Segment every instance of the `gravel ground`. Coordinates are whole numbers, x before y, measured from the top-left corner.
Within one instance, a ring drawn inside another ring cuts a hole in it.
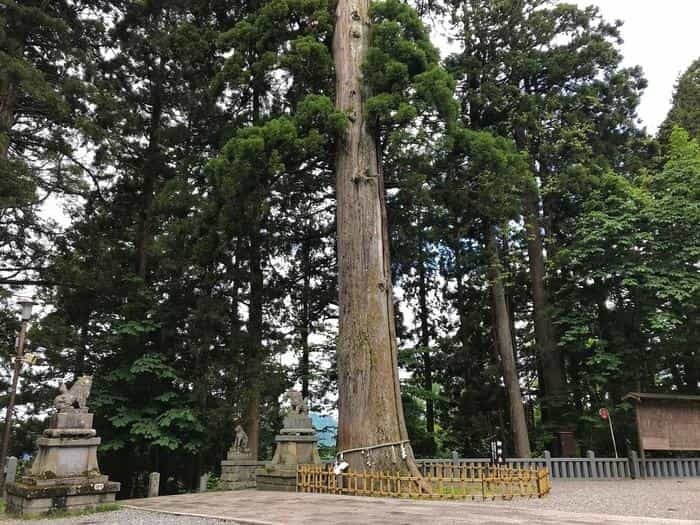
[[[622,481],[554,481],[551,494],[541,499],[515,499],[511,501],[474,502],[480,506],[508,507],[517,517],[517,509],[535,509],[582,513],[590,513],[625,516],[668,518],[680,520],[700,520],[700,479],[686,480]],[[38,521],[0,519],[0,525],[25,525],[29,523],[42,525],[234,525],[233,521],[180,516],[130,509],[59,519],[45,519]],[[201,509],[203,515],[211,509],[211,502]],[[236,514],[234,505],[232,511],[220,515],[232,516]],[[190,507],[194,513],[200,510],[195,504]],[[441,502],[447,506],[451,502]]]
[[[25,525],[32,523],[39,525],[156,525],[235,525],[233,521],[228,521],[162,514],[153,512],[130,509],[124,509],[116,511],[102,512],[81,516],[53,519],[47,518],[39,520],[16,520],[0,518],[0,525]]]
[[[550,495],[540,499],[515,499],[509,502],[495,501],[490,503],[515,507],[537,508],[573,512],[585,512],[629,516],[638,516],[700,520],[700,479],[670,479],[647,481],[643,480],[611,481],[554,481]]]

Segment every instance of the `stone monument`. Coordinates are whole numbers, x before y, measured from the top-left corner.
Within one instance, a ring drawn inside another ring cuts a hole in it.
[[[256,470],[261,466],[261,462],[252,456],[248,446],[248,437],[241,425],[237,425],[235,429],[235,439],[233,444],[227,454],[227,458],[221,462],[221,478],[220,485],[227,490],[236,490],[256,487]]]
[[[119,483],[109,481],[107,476],[100,473],[97,458],[97,450],[100,440],[92,426],[94,414],[88,413],[87,402],[92,382],[92,376],[81,376],[69,390],[62,383],[61,392],[53,401],[57,412],[51,419],[49,426],[37,440],[38,452],[28,472],[17,481],[6,485],[6,508],[8,512],[23,516],[34,516],[58,510],[91,509],[103,504],[113,502],[120,487]]]
[[[313,427],[309,415],[306,401],[298,391],[291,389],[286,392],[292,408],[283,421],[283,428],[276,437],[276,449],[272,460],[257,471],[256,476],[257,489],[262,490],[296,491],[297,464],[321,464],[317,448],[318,437]]]

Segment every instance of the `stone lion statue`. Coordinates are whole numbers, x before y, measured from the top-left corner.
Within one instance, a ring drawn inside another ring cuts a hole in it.
[[[69,390],[63,382],[60,387],[60,393],[54,400],[54,406],[60,412],[62,412],[79,409],[87,409],[87,400],[90,394],[92,382],[92,376],[80,376],[75,382]]]
[[[299,415],[308,415],[308,409],[306,401],[303,397],[301,392],[294,389],[288,389],[286,394],[291,404],[292,408],[292,413]]]
[[[242,426],[240,424],[235,427],[235,438],[233,447],[235,450],[242,451],[248,450],[248,437]]]

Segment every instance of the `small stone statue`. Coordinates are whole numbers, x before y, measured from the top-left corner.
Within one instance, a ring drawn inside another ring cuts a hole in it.
[[[233,447],[234,450],[240,452],[248,452],[248,437],[242,426],[240,424],[235,427],[235,439]]]
[[[87,399],[89,396],[92,383],[92,376],[80,376],[69,390],[63,382],[60,387],[61,394],[54,399],[54,407],[60,412],[71,412],[77,410],[87,409]]]
[[[308,409],[306,401],[302,396],[302,393],[294,389],[288,389],[286,394],[292,406],[292,413],[298,415],[308,415]]]

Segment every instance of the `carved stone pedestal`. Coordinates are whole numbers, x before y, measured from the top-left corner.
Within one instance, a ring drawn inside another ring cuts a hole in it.
[[[37,441],[38,453],[28,473],[17,481],[6,485],[6,508],[9,513],[24,516],[32,516],[49,513],[53,511],[93,508],[103,504],[113,502],[120,487],[119,483],[109,481],[106,475],[100,473],[97,458],[97,450],[100,440],[92,426],[93,415],[87,412],[87,407],[60,412],[52,418],[50,426]]]
[[[233,447],[228,451],[227,458],[221,462],[221,475],[220,486],[226,490],[238,490],[256,487],[256,471],[263,463],[254,459],[249,452],[237,450]]]
[[[284,427],[275,439],[277,443],[275,453],[271,461],[257,471],[256,476],[256,486],[260,490],[296,491],[297,464],[322,464],[317,449],[318,437],[312,425],[311,418],[306,414],[291,414],[284,418]]]

